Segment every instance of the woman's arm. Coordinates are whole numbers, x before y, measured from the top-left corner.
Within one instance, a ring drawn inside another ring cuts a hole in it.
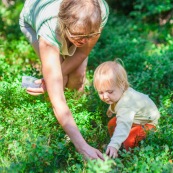
[[[80,63],[81,65],[83,61],[87,58],[93,47],[94,47],[98,40],[100,36],[100,35],[96,37],[95,37],[92,39],[88,40],[87,44],[86,44],[82,47],[78,47],[73,56],[67,56],[65,60],[63,61],[62,66],[62,70],[63,76],[67,75],[74,71],[79,65],[80,67]]]
[[[40,38],[39,43],[40,57],[42,64],[42,71],[44,79],[46,85],[50,100],[52,104],[55,115],[59,123],[60,123],[64,130],[70,138],[77,149],[83,155],[88,158],[95,159],[99,158],[103,159],[103,157],[100,151],[88,145],[84,139],[83,138],[78,129],[70,111],[66,103],[63,87],[63,79],[60,60],[59,51],[58,49],[54,47],[47,43],[44,39]]]
[[[90,52],[94,46],[97,42],[100,36],[99,34],[99,36],[92,39],[88,41],[88,43],[82,47],[78,48],[77,49],[73,56],[66,56],[65,60],[62,63],[61,61],[61,66],[64,83],[64,88],[67,85],[68,81],[68,75],[76,70],[83,62],[88,56]],[[28,93],[32,95],[37,95],[42,94],[47,90],[45,84],[44,79],[36,81],[36,83],[41,84],[42,84],[40,88],[27,88],[27,93]],[[39,50],[39,48],[37,44],[32,46],[35,48],[34,49],[38,55],[40,55]],[[59,56],[59,52],[57,49],[58,53],[58,57]],[[51,47],[53,48],[54,47],[50,45],[50,47]],[[48,45],[50,44],[48,43],[47,43]],[[56,49],[55,46],[54,49]]]

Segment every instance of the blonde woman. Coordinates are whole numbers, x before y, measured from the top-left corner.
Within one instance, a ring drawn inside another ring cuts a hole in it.
[[[131,148],[133,148],[138,145],[139,141],[143,140],[146,136],[147,131],[155,129],[159,118],[160,114],[156,106],[152,100],[146,95],[137,91],[130,87],[129,88],[129,83],[127,78],[127,74],[125,70],[122,65],[117,62],[113,61],[109,61],[103,63],[97,67],[94,73],[94,86],[98,93],[101,100],[110,105],[107,111],[107,116],[110,117],[114,114],[117,116],[111,119],[108,124],[108,130],[111,137],[111,140],[107,147],[106,154],[110,157],[114,158],[118,156],[118,151],[122,144],[127,151]]]
[[[98,150],[88,145],[80,133],[78,129],[71,113],[66,103],[64,92],[64,88],[67,87],[71,89],[77,89],[78,91],[82,91],[84,86],[86,66],[87,66],[88,55],[98,40],[100,36],[102,29],[106,23],[108,18],[108,12],[109,14],[107,3],[103,0],[30,0],[26,0],[23,9],[21,13],[19,22],[21,30],[25,35],[33,47],[35,51],[40,58],[42,66],[43,79],[36,82],[41,84],[41,88],[27,88],[27,92],[32,95],[36,95],[44,93],[47,90],[56,118],[72,141],[78,151],[87,158],[96,159],[100,158],[103,159],[102,153]]]

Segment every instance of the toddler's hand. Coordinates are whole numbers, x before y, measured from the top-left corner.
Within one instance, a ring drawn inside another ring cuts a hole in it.
[[[112,117],[113,113],[109,110],[109,107],[106,113],[106,114],[109,118]]]
[[[114,147],[108,146],[106,152],[106,153],[110,158],[114,158],[118,157],[118,152]]]
[[[36,96],[41,94],[45,93],[47,89],[46,90],[46,86],[44,80],[45,79],[39,79],[35,81],[36,84],[40,84],[40,87],[38,88],[34,88],[28,87],[26,91],[28,94]]]

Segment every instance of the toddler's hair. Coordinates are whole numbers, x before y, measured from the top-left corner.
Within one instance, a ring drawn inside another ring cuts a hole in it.
[[[97,67],[94,73],[94,86],[96,90],[102,89],[106,89],[108,85],[109,86],[114,87],[118,87],[124,90],[125,91],[129,86],[129,84],[126,71],[122,65],[117,61],[116,60],[114,61],[108,61],[101,64]]]
[[[58,15],[58,26],[60,26],[60,29],[57,29],[57,33],[59,33],[62,35],[64,34],[66,27],[69,29],[80,31],[79,29],[82,28],[84,28],[86,33],[84,34],[87,34],[98,31],[100,27],[102,19],[101,17],[101,13],[100,4],[99,5],[100,0],[63,0],[61,3]]]

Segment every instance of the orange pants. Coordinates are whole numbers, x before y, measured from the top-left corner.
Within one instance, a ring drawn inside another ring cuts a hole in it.
[[[146,132],[153,129],[154,131],[155,127],[156,126],[149,124],[141,125],[137,124],[133,124],[128,137],[127,138],[123,143],[124,148],[125,148],[128,152],[129,148],[133,148],[139,145],[137,144],[142,140],[146,138]],[[108,123],[108,130],[111,137],[112,137],[112,136],[114,132],[114,130],[116,126],[116,117],[112,118]]]

